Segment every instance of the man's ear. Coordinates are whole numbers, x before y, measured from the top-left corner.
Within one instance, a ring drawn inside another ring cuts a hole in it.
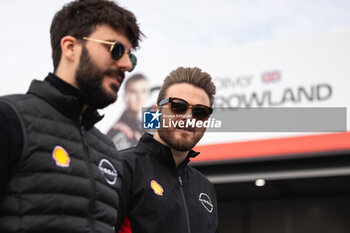
[[[72,62],[74,62],[77,58],[80,59],[81,45],[81,44],[75,37],[71,36],[66,36],[61,39],[61,43],[60,43],[62,54],[62,59],[63,57],[66,59]]]
[[[159,105],[155,104],[153,106],[153,110],[157,110],[158,106]]]

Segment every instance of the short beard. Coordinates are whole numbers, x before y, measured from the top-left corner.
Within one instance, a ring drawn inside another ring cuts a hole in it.
[[[93,108],[97,109],[101,109],[115,102],[117,98],[117,94],[113,95],[109,94],[103,87],[102,84],[104,76],[113,73],[117,73],[124,80],[124,72],[117,70],[108,70],[104,71],[99,68],[91,59],[87,49],[83,45],[79,66],[75,74],[75,79],[79,88],[81,92],[84,96],[86,104]],[[118,92],[119,88],[116,86],[112,86],[114,91]]]
[[[188,138],[183,138],[180,140],[175,139],[173,136],[174,129],[170,128],[165,129],[163,128],[158,130],[158,134],[161,139],[170,147],[178,151],[183,151],[183,152],[191,150],[200,140],[204,134],[204,130],[201,134],[195,135],[194,136],[192,139]]]

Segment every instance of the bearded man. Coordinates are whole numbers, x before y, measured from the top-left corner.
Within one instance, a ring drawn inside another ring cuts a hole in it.
[[[155,113],[153,113],[155,118],[161,114],[160,128],[155,131],[154,136],[146,132],[135,147],[121,151],[120,156],[123,168],[120,208],[120,217],[125,215],[120,232],[145,233],[161,232],[166,233],[214,233],[218,231],[216,195],[212,183],[197,170],[188,165],[190,159],[200,154],[191,149],[199,142],[205,132],[205,128],[195,127],[187,122],[207,120],[213,111],[212,107],[216,89],[209,74],[202,71],[198,68],[186,68],[180,67],[170,73],[164,81],[158,96],[157,103],[154,107]]]
[[[114,102],[124,78],[124,73],[133,69],[136,64],[136,57],[130,52],[137,47],[141,34],[135,16],[129,11],[108,0],[76,0],[65,5],[53,18],[50,31],[54,71],[43,80],[33,80],[26,94],[5,96],[0,98],[0,233],[15,232],[30,233],[47,232],[53,233],[72,232],[79,233],[98,232],[111,233],[115,231],[118,215],[120,180],[118,176],[120,168],[116,159],[117,152],[113,143],[93,125],[102,118],[96,111]]]

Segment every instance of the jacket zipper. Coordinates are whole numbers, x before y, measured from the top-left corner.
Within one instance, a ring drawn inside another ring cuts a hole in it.
[[[185,197],[183,188],[183,184],[181,176],[178,176],[178,182],[179,180],[181,194],[184,206],[186,219],[187,227],[187,232],[190,233],[191,233],[190,224],[189,215],[187,206]]]
[[[90,193],[91,198],[89,202],[88,208],[89,214],[88,212],[89,225],[93,232],[96,232],[93,222],[92,214],[95,203],[95,198],[96,189],[93,174],[93,172],[90,161],[89,150],[88,145],[84,136],[85,132],[84,126],[81,126],[80,128],[80,132],[83,144],[85,154],[83,156],[85,162],[88,170],[88,172],[90,183],[90,187],[91,195]]]

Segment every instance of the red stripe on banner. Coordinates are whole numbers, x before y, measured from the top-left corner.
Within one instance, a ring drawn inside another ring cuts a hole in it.
[[[200,152],[200,155],[192,160],[194,162],[204,162],[236,159],[264,157],[293,154],[302,154],[319,152],[330,151],[337,151],[350,149],[350,132],[338,133],[296,137],[261,140],[242,142],[222,143],[220,144],[204,145],[195,146],[194,150]]]

